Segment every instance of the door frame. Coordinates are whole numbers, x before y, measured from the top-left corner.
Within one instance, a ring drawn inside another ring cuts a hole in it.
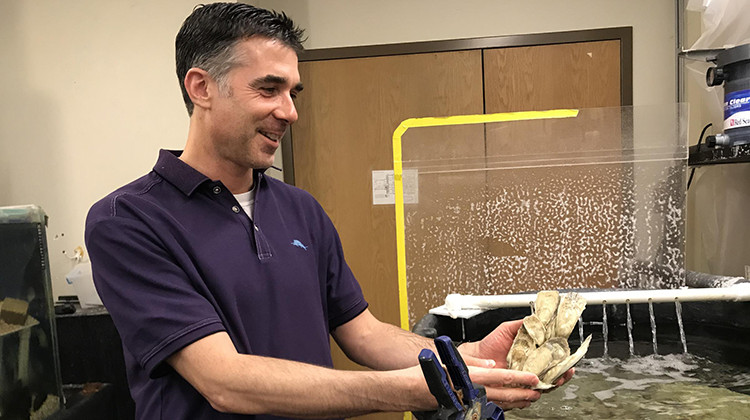
[[[595,29],[542,33],[431,41],[347,47],[341,47],[304,50],[299,55],[299,62],[319,61],[386,56],[471,50],[479,50],[510,47],[520,47],[614,40],[620,41],[620,90],[621,106],[632,106],[633,99],[633,27],[627,26]],[[283,168],[284,182],[295,186],[293,143],[293,137],[290,130],[282,143]]]

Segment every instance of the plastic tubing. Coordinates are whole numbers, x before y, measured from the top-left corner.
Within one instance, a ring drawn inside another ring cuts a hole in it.
[[[658,303],[678,301],[682,302],[699,301],[750,301],[750,283],[740,283],[729,287],[719,288],[691,288],[669,289],[630,290],[626,289],[590,292],[576,292],[586,299],[586,303],[592,305],[634,303]],[[446,297],[444,309],[450,312],[468,309],[490,309],[506,307],[527,307],[536,299],[536,294],[489,295],[479,296],[452,294]]]

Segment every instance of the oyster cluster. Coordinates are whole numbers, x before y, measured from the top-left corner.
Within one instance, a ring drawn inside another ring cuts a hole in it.
[[[561,297],[558,291],[542,291],[537,294],[534,306],[534,314],[525,317],[516,337],[508,354],[507,359],[509,369],[520,370],[536,374],[540,379],[537,389],[549,389],[569,369],[582,359],[588,348],[591,338],[590,334],[575,353],[571,354],[568,342],[568,338],[574,328],[586,305],[585,299],[577,293],[567,293]]]

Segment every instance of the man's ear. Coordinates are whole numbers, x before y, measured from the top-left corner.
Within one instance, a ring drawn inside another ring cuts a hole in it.
[[[186,74],[184,81],[185,88],[191,100],[196,107],[206,108],[210,108],[211,100],[211,92],[214,90],[209,87],[213,81],[209,74],[203,69],[192,67]]]

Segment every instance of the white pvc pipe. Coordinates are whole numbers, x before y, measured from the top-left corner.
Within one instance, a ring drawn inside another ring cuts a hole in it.
[[[750,283],[739,283],[732,286],[723,288],[691,288],[669,289],[639,290],[619,290],[588,292],[577,292],[586,299],[586,303],[592,305],[634,303],[663,302],[716,301],[750,301]],[[479,296],[452,294],[446,297],[444,309],[450,312],[465,310],[482,310],[506,307],[520,307],[529,306],[536,298],[536,294],[491,295]]]

